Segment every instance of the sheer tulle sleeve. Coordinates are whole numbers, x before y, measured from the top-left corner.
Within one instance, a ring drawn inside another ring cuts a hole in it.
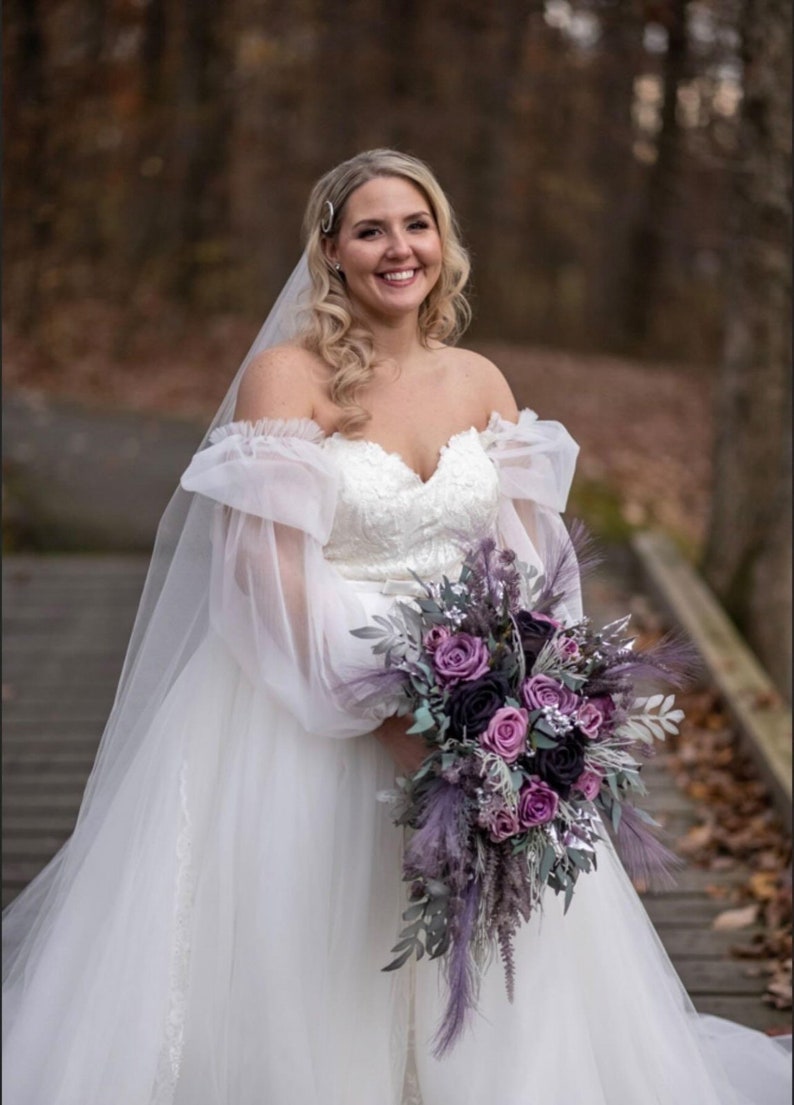
[[[216,500],[210,592],[210,624],[225,641],[250,679],[277,697],[308,731],[336,737],[350,737],[370,731],[391,711],[382,698],[370,699],[351,690],[351,677],[373,666],[370,645],[353,637],[349,631],[370,621],[358,595],[323,556],[323,547],[330,535],[337,497],[337,472],[321,447],[322,429],[310,419],[228,423],[212,433],[208,447],[197,453],[181,479],[182,487]]]
[[[499,474],[500,496],[498,523],[500,539],[504,545],[515,550],[520,559],[546,572],[562,562],[565,598],[557,611],[567,623],[582,617],[581,588],[576,560],[567,530],[560,515],[565,509],[574,473],[579,447],[560,422],[540,419],[532,410],[522,410],[516,424],[494,415],[486,432],[486,446]]]

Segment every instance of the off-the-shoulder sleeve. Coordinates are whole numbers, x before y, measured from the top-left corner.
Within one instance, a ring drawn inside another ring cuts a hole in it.
[[[221,635],[252,682],[266,689],[310,731],[336,737],[356,736],[372,730],[392,710],[382,701],[356,699],[350,680],[374,663],[369,644],[353,637],[349,631],[369,622],[359,595],[323,556],[323,546],[330,534],[336,505],[338,477],[333,461],[321,447],[324,432],[310,419],[230,423],[213,432],[207,446],[196,454],[181,479],[182,487],[216,501],[209,602],[211,627]]]
[[[514,549],[521,559],[546,573],[559,567],[565,584],[564,594],[556,613],[567,622],[578,620],[582,615],[581,589],[575,554],[566,528],[560,516],[566,507],[579,449],[578,445],[560,422],[540,419],[534,411],[522,409],[516,424],[493,414],[484,436],[484,444],[498,471],[500,492],[498,527],[501,541],[506,546]]]

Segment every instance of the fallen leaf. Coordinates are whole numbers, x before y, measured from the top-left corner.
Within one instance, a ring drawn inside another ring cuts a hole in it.
[[[756,872],[750,878],[747,885],[754,898],[760,901],[770,901],[774,899],[778,892],[778,883],[779,881],[777,872],[769,871]]]
[[[759,913],[759,906],[755,902],[747,906],[726,910],[717,915],[711,926],[715,931],[731,931],[748,927],[757,921]]]

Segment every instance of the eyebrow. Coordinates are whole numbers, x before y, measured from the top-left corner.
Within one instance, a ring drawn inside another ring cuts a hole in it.
[[[368,218],[360,220],[353,225],[352,230],[362,225],[369,224],[381,225],[384,221],[384,220],[376,218]],[[409,221],[423,216],[432,219],[432,215],[428,212],[423,210],[406,216],[404,217],[404,221]]]

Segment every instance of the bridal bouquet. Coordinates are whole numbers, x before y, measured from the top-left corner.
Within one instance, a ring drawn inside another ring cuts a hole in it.
[[[468,556],[457,580],[421,584],[421,598],[396,604],[390,614],[353,633],[372,642],[391,684],[398,683],[399,713],[414,715],[411,731],[426,739],[429,754],[415,774],[398,781],[396,822],[413,830],[405,851],[403,875],[410,888],[404,926],[386,971],[401,967],[411,956],[443,957],[449,988],[447,1008],[436,1041],[439,1056],[455,1042],[476,999],[478,974],[494,944],[499,949],[511,1001],[514,983],[513,941],[517,930],[541,904],[546,887],[563,896],[568,910],[578,878],[596,867],[596,844],[608,822],[629,872],[647,883],[654,876],[668,877],[675,860],[649,827],[655,822],[631,800],[646,792],[639,771],[655,740],[676,732],[683,715],[671,695],[635,696],[632,680],[651,674],[675,680],[679,667],[676,647],[670,640],[642,652],[627,635],[628,616],[596,631],[587,619],[567,627],[553,617],[565,558],[545,577],[519,563],[513,553],[486,542]]]

